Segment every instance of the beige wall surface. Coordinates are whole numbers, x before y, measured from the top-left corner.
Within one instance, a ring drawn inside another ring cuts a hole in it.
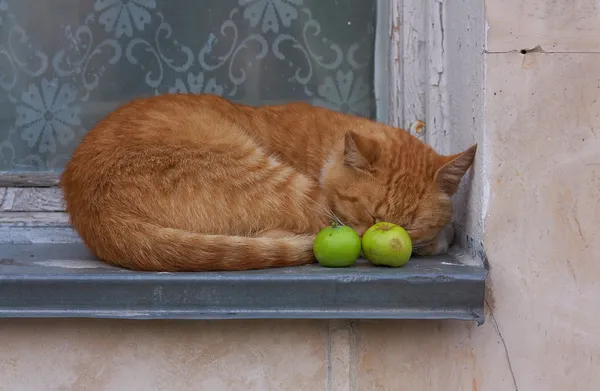
[[[482,146],[478,156],[478,176],[473,183],[488,190],[472,192],[478,215],[469,224],[479,227],[491,268],[484,326],[452,321],[230,321],[198,322],[78,320],[0,320],[0,391],[142,391],[219,390],[430,391],[589,391],[600,390],[600,235],[600,8],[595,0],[500,0],[487,2],[488,52],[469,51],[483,68],[474,67],[468,75],[484,70],[479,83],[470,75],[468,90],[449,97],[451,111],[461,112],[461,104],[451,99],[469,99],[468,105],[476,105],[478,92],[482,109],[473,106],[464,118],[450,121],[453,127],[466,126],[471,115],[482,133],[459,140],[461,146],[477,140]],[[543,51],[521,55],[519,49],[541,46]],[[477,0],[452,1],[445,4],[476,4]],[[461,24],[467,35],[471,20]]]
[[[491,0],[486,2],[487,17],[489,24],[489,31],[488,52],[503,52],[534,48],[538,46],[544,51],[551,52],[600,52],[600,2],[596,0]]]
[[[600,301],[600,161],[600,2],[592,0],[523,1],[508,0],[486,2],[489,27],[486,60],[487,75],[485,109],[486,132],[493,151],[488,157],[490,192],[489,207],[485,222],[485,247],[492,266],[489,283],[490,293],[488,300],[507,349],[515,384],[513,389],[555,391],[600,389],[600,332],[598,328]],[[518,51],[540,45],[542,50],[523,54]]]
[[[600,293],[600,162],[600,54],[535,54],[490,54],[487,60],[488,71],[486,117],[487,131],[495,148],[490,160],[492,186],[485,236],[486,250],[492,264],[490,303],[509,351],[515,378],[521,390],[600,390],[600,332],[598,328]]]
[[[216,321],[212,322],[196,321],[175,322],[170,321],[58,320],[13,320],[0,322],[0,391],[103,391],[256,390],[272,391],[287,390],[325,390],[327,370],[325,363],[329,332],[326,323],[314,321]]]

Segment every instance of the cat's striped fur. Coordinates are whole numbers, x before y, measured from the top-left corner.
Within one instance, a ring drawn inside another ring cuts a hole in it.
[[[475,145],[462,153],[448,157],[439,155],[430,147],[404,131],[365,119],[299,103],[256,108],[237,104],[216,96],[175,94],[138,99],[119,108],[104,118],[84,137],[62,174],[61,185],[72,224],[90,249],[102,260],[131,269],[159,271],[241,270],[306,264],[313,262],[312,241],[315,233],[336,217],[362,234],[374,222],[384,220],[400,224],[409,231],[417,251],[425,254],[440,251],[435,239],[452,216],[451,196],[474,159]]]

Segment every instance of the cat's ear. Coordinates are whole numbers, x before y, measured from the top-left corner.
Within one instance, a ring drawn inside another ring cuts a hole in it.
[[[457,192],[461,179],[472,165],[477,149],[477,145],[476,143],[463,152],[454,155],[442,157],[441,166],[436,172],[434,176],[434,180],[445,193],[451,196]]]
[[[360,170],[368,171],[374,162],[379,158],[380,150],[378,145],[374,141],[369,139],[354,132],[350,131],[345,134],[344,164]]]

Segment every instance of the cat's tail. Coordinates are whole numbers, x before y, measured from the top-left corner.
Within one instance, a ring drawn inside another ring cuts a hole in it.
[[[90,246],[100,259],[119,266],[135,270],[168,272],[187,271],[224,271],[260,269],[310,264],[315,262],[312,247],[314,236],[300,235],[280,238],[266,237],[251,237],[203,234],[176,229],[157,226],[149,223],[128,221],[127,226],[117,231],[113,231],[114,235],[104,235],[104,240],[95,246]]]

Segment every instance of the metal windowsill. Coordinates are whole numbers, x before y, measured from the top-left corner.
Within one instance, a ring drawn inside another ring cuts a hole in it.
[[[302,267],[240,272],[176,273],[135,272],[112,267],[98,261],[79,243],[41,243],[37,244],[0,244],[0,317],[74,317],[152,319],[310,318],[385,319],[451,319],[474,320],[482,324],[485,282],[488,272],[483,263],[464,263],[464,255],[455,249],[449,255],[427,258],[414,258],[402,268],[375,267],[362,260],[356,267],[337,269],[326,268],[316,265]]]

